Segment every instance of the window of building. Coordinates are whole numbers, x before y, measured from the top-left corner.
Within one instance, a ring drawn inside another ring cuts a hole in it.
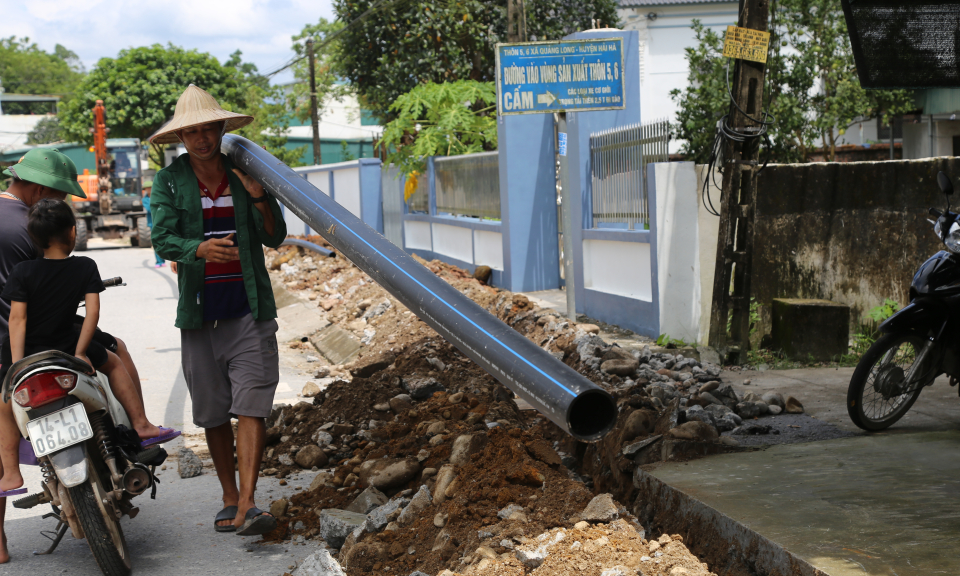
[[[877,139],[880,141],[886,141],[890,139],[890,124],[883,123],[882,117],[877,118]],[[895,140],[903,138],[903,117],[896,117],[894,120],[894,138]]]

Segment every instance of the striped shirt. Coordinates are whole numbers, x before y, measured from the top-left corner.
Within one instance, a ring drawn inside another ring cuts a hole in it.
[[[251,312],[243,280],[242,270],[240,260],[223,263],[205,262],[204,312],[204,321],[211,321],[243,317]],[[233,247],[237,246],[233,199],[230,193],[228,179],[226,174],[215,192],[211,193],[203,183],[198,180],[201,193],[205,240],[220,238],[233,234]]]

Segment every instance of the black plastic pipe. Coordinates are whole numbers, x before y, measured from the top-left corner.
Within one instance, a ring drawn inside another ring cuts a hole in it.
[[[326,257],[335,257],[336,253],[318,245],[304,240],[293,238],[288,238],[281,243],[281,246],[287,245],[291,245],[314,251]]]
[[[222,149],[235,164],[255,179],[328,242],[458,349],[565,431],[582,441],[597,441],[613,428],[618,412],[612,396],[508,326],[430,271],[258,145],[236,135],[224,135]]]

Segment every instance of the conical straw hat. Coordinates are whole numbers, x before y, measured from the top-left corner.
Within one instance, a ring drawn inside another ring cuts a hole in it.
[[[174,144],[180,141],[174,132],[186,128],[208,123],[222,121],[226,121],[226,132],[236,130],[253,122],[254,117],[235,113],[224,110],[210,94],[191,83],[178,99],[173,118],[159,129],[149,140],[156,144]]]

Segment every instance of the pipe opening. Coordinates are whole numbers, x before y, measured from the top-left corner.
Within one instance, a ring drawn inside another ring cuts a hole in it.
[[[586,441],[598,440],[613,428],[616,423],[617,413],[616,403],[610,394],[602,390],[589,390],[582,393],[571,402],[567,416],[570,434],[579,439]]]

